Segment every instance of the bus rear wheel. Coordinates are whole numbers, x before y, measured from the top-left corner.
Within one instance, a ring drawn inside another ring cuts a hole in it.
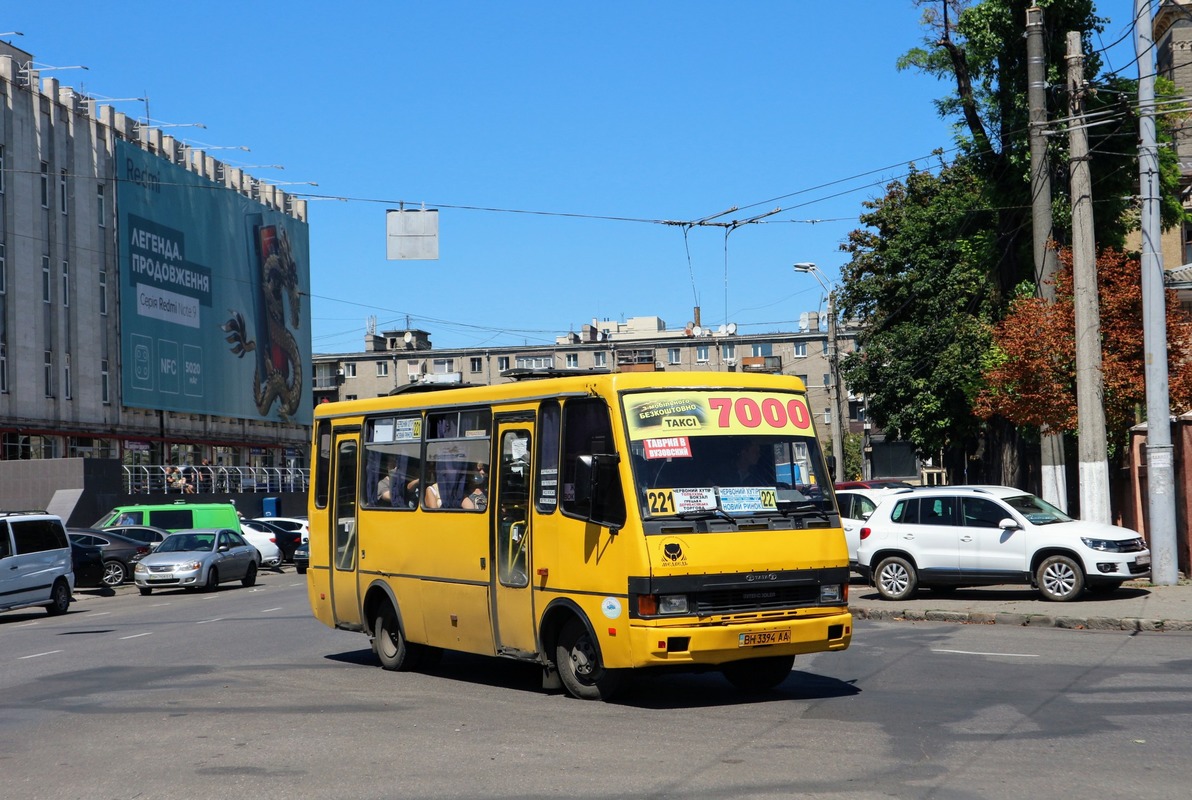
[[[395,612],[386,605],[378,613],[374,623],[373,649],[379,660],[383,669],[394,671],[410,671],[416,666],[417,649],[408,643],[400,629]]]
[[[578,699],[591,700],[609,700],[621,685],[621,673],[604,667],[597,643],[585,625],[579,619],[572,619],[562,629],[556,647],[556,668],[566,690]]]

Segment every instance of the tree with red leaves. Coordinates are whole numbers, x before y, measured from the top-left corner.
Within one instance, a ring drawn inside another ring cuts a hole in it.
[[[1071,253],[1065,248],[1059,253],[1061,269],[1056,278],[1056,300],[1053,305],[1033,296],[1021,296],[1012,301],[1008,315],[993,328],[993,344],[982,372],[987,386],[977,396],[973,410],[981,418],[1003,417],[1018,425],[1038,427],[1044,425],[1056,431],[1076,432],[1078,424],[1075,395],[1075,348]],[[1122,455],[1130,427],[1141,421],[1145,403],[1145,362],[1139,258],[1114,250],[1104,250],[1097,260],[1102,346],[1102,366],[1107,434],[1112,455]],[[1192,320],[1180,307],[1174,292],[1166,292],[1166,305],[1170,407],[1176,415],[1192,408]]]

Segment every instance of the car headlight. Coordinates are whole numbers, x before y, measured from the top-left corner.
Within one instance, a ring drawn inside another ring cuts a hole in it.
[[[1101,539],[1082,537],[1081,540],[1088,548],[1101,552],[1125,552],[1136,549],[1135,540],[1124,541]]]
[[[144,563],[137,562],[134,568],[134,573],[143,573],[148,571],[147,567]]]
[[[179,564],[175,566],[174,571],[196,571],[202,569],[202,562],[198,561],[187,561]]]
[[[830,605],[841,604],[847,601],[842,594],[842,586],[838,584],[830,584],[820,586],[820,603]]]

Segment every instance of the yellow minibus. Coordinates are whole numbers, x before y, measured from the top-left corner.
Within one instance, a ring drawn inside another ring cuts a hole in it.
[[[316,405],[314,416],[309,524],[309,596],[315,617],[331,627],[368,634],[383,668],[402,671],[430,665],[444,649],[523,660],[542,665],[545,685],[585,699],[607,699],[634,669],[716,669],[746,692],[770,689],[789,677],[795,655],[848,648],[853,623],[847,605],[849,561],[839,515],[801,380],[766,374],[514,370],[503,385],[464,387],[417,383],[390,396]]]

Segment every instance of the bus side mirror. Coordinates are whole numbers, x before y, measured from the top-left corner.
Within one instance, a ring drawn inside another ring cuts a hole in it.
[[[577,505],[586,506],[589,521],[608,527],[619,528],[625,524],[623,498],[621,494],[618,467],[620,459],[619,454],[592,454],[577,456],[575,470],[575,499]]]

